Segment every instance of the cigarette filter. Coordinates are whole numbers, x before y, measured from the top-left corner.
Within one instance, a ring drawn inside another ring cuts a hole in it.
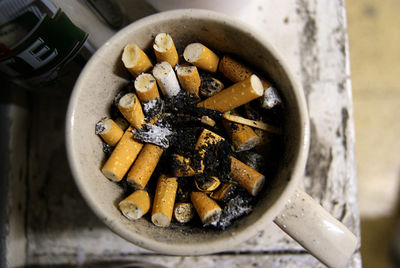
[[[216,122],[211,118],[208,116],[204,115],[201,117],[201,121],[202,123],[207,125],[213,127],[216,125]]]
[[[166,61],[167,62],[173,67],[178,63],[178,54],[175,46],[171,36],[169,34],[165,33],[160,33],[156,35],[153,46],[156,57],[158,62]]]
[[[235,59],[229,56],[225,55],[220,61],[218,70],[226,77],[235,83],[245,80],[253,74],[254,74],[254,71]],[[269,87],[272,85],[266,80],[262,78],[261,77],[261,81],[265,90]]]
[[[199,192],[192,192],[191,195],[191,200],[196,211],[204,225],[208,225],[217,220],[218,220],[220,216],[222,211],[220,207],[215,201],[208,197],[205,193]]]
[[[184,50],[183,56],[186,61],[192,64],[201,69],[214,73],[217,71],[218,67],[219,57],[213,52],[208,48],[200,43],[192,43],[187,46]]]
[[[146,143],[143,147],[137,159],[128,173],[127,178],[127,182],[131,185],[137,189],[142,189],[146,186],[158,163],[163,152],[163,148],[159,146],[150,143]]]
[[[148,212],[150,208],[150,199],[149,195],[147,191],[141,190],[137,190],[134,192],[119,203],[119,207],[123,215],[130,220],[135,220],[140,218]]]
[[[203,192],[211,192],[218,188],[218,187],[221,183],[219,179],[217,177],[213,176],[204,179],[200,181],[200,180],[195,179],[195,184],[197,189]]]
[[[134,77],[135,77],[144,72],[146,72],[150,70],[153,66],[150,60],[144,51],[143,51],[135,44],[129,44],[127,45],[126,45],[123,51],[122,58],[124,65]]]
[[[134,84],[136,91],[137,96],[141,102],[146,102],[148,101],[157,99],[159,96],[158,88],[157,86],[156,79],[151,74],[147,73],[141,73],[135,80]]]
[[[219,80],[213,77],[207,76],[203,77],[201,77],[201,83],[200,88],[199,90],[202,95],[206,97],[210,97],[214,95],[224,89],[224,84]]]
[[[196,170],[196,174],[197,172],[199,174],[203,172],[204,168],[204,166],[203,159],[207,151],[208,147],[209,146],[217,143],[224,140],[224,138],[213,132],[207,129],[204,129],[201,133],[196,143],[196,147],[195,148],[198,152],[199,155],[202,160],[201,161],[201,166],[200,170]]]
[[[161,175],[158,180],[154,199],[153,204],[152,215],[151,219],[153,223],[157,226],[162,227],[166,227],[170,225],[171,219],[173,212],[176,194],[178,185],[176,177],[168,177],[164,175]]]
[[[105,118],[98,122],[96,125],[97,134],[99,134],[106,143],[111,146],[115,146],[123,136],[124,132],[113,120],[109,118]]]
[[[194,66],[187,66],[181,65],[176,68],[176,69],[179,82],[183,89],[189,93],[199,96],[199,88],[201,84],[201,82],[199,74],[197,68]]]
[[[253,148],[261,142],[259,137],[251,127],[241,124],[233,123],[226,120],[223,120],[223,124],[231,139],[235,149],[237,152],[249,150]]]
[[[245,66],[245,65],[231,57],[226,55],[224,55],[220,61],[219,64],[219,71],[226,77],[235,83],[242,81],[246,79],[251,76],[254,72],[249,68]]]
[[[194,216],[194,208],[192,204],[190,203],[185,202],[183,203],[176,203],[174,207],[174,217],[178,223],[186,223],[190,221]]]
[[[251,75],[250,77],[227,88],[212,96],[197,104],[198,107],[201,107],[220,111],[225,112],[233,109],[251,101],[262,96],[264,91],[262,84],[259,78],[255,75]]]
[[[152,72],[154,77],[155,77],[160,88],[165,97],[172,97],[176,95],[180,92],[180,87],[176,76],[174,71],[171,66],[168,62],[164,61],[155,65]]]
[[[225,201],[229,192],[234,185],[230,183],[224,183],[219,189],[211,193],[211,198],[218,201]]]
[[[142,148],[143,144],[133,139],[132,127],[129,127],[125,132],[121,139],[104,165],[102,169],[102,173],[109,179],[115,181],[119,181],[123,179],[129,168],[135,160],[139,153]]]
[[[130,124],[137,129],[140,129],[145,122],[144,120],[144,116],[142,108],[140,102],[137,97],[134,93],[126,93],[120,100],[118,104],[118,107],[120,111]]]
[[[261,189],[264,184],[265,180],[265,176],[233,157],[229,157],[231,158],[231,170],[229,175],[233,180],[238,182],[240,186],[247,190],[251,195],[256,196]]]
[[[181,155],[177,154],[174,154],[170,157],[172,157],[172,161],[174,161],[174,175],[178,177],[186,177],[194,175],[198,173],[190,166],[190,159]]]

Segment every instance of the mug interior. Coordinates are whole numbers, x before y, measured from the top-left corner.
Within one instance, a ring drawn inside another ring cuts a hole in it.
[[[76,84],[71,97],[67,118],[67,148],[70,165],[76,182],[80,191],[94,212],[116,233],[135,244],[151,250],[166,254],[189,255],[210,253],[232,249],[234,245],[253,236],[270,222],[282,208],[289,195],[293,192],[304,169],[306,140],[306,112],[301,90],[274,51],[261,37],[253,33],[245,26],[227,17],[213,12],[197,10],[179,10],[161,13],[145,18],[126,27],[109,40],[104,46],[99,49],[84,68]],[[250,66],[272,80],[282,95],[284,102],[283,156],[280,160],[277,174],[273,178],[266,174],[267,186],[258,195],[258,203],[250,214],[238,220],[224,231],[198,227],[173,225],[168,228],[157,227],[145,218],[134,221],[127,220],[120,212],[117,205],[122,198],[123,190],[118,184],[105,178],[100,170],[105,160],[101,139],[95,134],[94,126],[103,116],[109,116],[110,107],[115,94],[132,78],[122,65],[121,54],[125,44],[135,43],[149,54],[153,56],[152,45],[155,35],[160,32],[166,32],[172,36],[179,54],[183,53],[184,46],[192,42],[200,42],[217,52],[230,53],[236,55]]]

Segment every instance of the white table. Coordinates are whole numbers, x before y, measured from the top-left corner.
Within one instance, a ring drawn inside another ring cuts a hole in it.
[[[6,220],[2,228],[3,264],[6,260],[9,265],[32,264],[44,265],[57,264],[81,264],[109,262],[109,268],[119,262],[143,261],[171,267],[191,267],[196,264],[205,267],[324,267],[319,262],[273,224],[266,226],[264,231],[238,247],[233,251],[215,255],[192,257],[163,256],[132,245],[111,232],[89,209],[78,192],[71,176],[66,157],[64,139],[64,119],[70,90],[79,72],[79,67],[63,77],[57,89],[26,92],[9,85],[9,94],[1,105],[4,138],[2,143],[8,155],[2,158],[3,185],[3,198],[6,208],[4,215]],[[345,9],[343,1],[290,0],[256,1],[240,17],[266,36],[288,62],[303,85],[311,117],[311,147],[303,185],[304,189],[359,237],[360,232],[356,182],[353,115]],[[146,4],[139,4],[140,9],[134,9],[138,1],[122,1],[126,10],[133,10],[129,15],[132,20],[155,12]],[[361,258],[358,250],[352,257],[349,267],[361,267]]]

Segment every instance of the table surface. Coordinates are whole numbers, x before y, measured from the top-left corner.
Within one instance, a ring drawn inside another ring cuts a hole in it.
[[[2,244],[5,248],[2,258],[9,266],[25,264],[47,265],[54,264],[77,264],[109,262],[110,267],[118,263],[137,261],[158,264],[168,267],[191,267],[194,263],[209,267],[325,267],[272,223],[256,236],[236,247],[234,251],[213,255],[193,257],[164,256],[134,246],[113,233],[95,216],[82,199],[73,181],[66,157],[64,137],[64,123],[69,94],[80,69],[72,70],[60,79],[55,89],[26,92],[9,85],[9,96],[1,103],[5,137],[8,142],[8,158],[1,161],[6,168],[3,182],[6,199],[6,220],[2,230]],[[244,9],[239,17],[264,35],[277,49],[287,61],[303,86],[310,114],[311,126],[311,146],[302,187],[324,207],[359,237],[360,233],[354,152],[354,130],[345,7],[343,1],[289,0],[275,1],[254,1]],[[126,10],[135,10],[127,16],[132,20],[154,13],[152,8],[137,1],[122,1]],[[357,250],[349,263],[349,267],[361,267],[361,254]]]

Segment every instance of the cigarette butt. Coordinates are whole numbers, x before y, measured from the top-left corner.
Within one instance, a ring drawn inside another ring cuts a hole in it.
[[[199,96],[199,88],[201,84],[200,76],[196,67],[194,66],[187,66],[181,65],[176,68],[178,79],[183,89],[189,93]]]
[[[238,182],[240,186],[247,190],[251,195],[256,196],[263,186],[265,181],[265,176],[235,158],[231,156],[231,168],[230,175],[233,180]]]
[[[213,77],[207,76],[201,78],[200,92],[201,94],[202,95],[206,97],[210,97],[221,91],[223,88],[224,90],[224,84],[219,80]]]
[[[238,123],[249,126],[266,131],[277,134],[281,134],[282,132],[280,128],[276,127],[260,121],[251,120],[243,117],[226,113],[224,113],[222,117],[229,121]]]
[[[128,128],[130,124],[129,123],[127,120],[122,117],[118,117],[115,119],[115,123],[124,131]]]
[[[137,129],[140,129],[145,122],[144,120],[144,116],[142,108],[139,100],[135,94],[133,93],[127,93],[119,100],[118,107],[120,111],[130,124]]]
[[[261,142],[255,147],[255,150],[256,152],[265,156],[268,156],[272,154],[274,145],[276,141],[274,138],[274,135],[267,132],[259,129],[255,129],[255,133],[259,136]]]
[[[249,68],[240,62],[230,56],[224,55],[221,59],[219,63],[219,71],[226,77],[235,83],[242,81],[246,79],[251,76],[254,72]]]
[[[164,61],[159,63],[155,65],[152,72],[154,77],[155,77],[160,88],[162,92],[165,97],[172,97],[177,95],[180,91],[181,90],[176,76],[174,71],[171,66],[168,62]]]
[[[239,152],[249,150],[253,148],[258,145],[261,141],[259,137],[252,128],[246,125],[234,123],[227,120],[223,120],[223,124],[231,139],[231,140],[236,152]]]
[[[200,43],[192,43],[187,46],[184,50],[183,56],[186,61],[192,64],[201,69],[214,73],[216,72],[218,68],[219,58],[217,55],[208,48]]]
[[[128,173],[127,178],[127,182],[131,185],[137,189],[144,189],[147,184],[157,165],[163,152],[163,148],[159,146],[153,144],[147,143],[143,147],[140,153],[132,167]]]
[[[181,155],[177,154],[173,154],[171,157],[174,164],[173,165],[173,171],[175,176],[180,177],[187,177],[195,175],[198,173],[191,167],[190,163],[190,159]]]
[[[158,62],[166,61],[167,62],[173,67],[178,63],[178,54],[172,38],[169,34],[165,33],[160,33],[156,35],[153,46],[154,51]]]
[[[203,130],[199,136],[199,137],[196,143],[196,147],[195,147],[201,157],[202,158],[203,158],[207,150],[208,146],[213,145],[226,139],[213,132],[207,129],[203,129]]]
[[[109,179],[115,181],[119,181],[123,179],[129,168],[135,160],[139,153],[142,148],[143,144],[133,139],[132,127],[128,127],[121,139],[104,165],[102,169],[102,173]]]
[[[205,193],[199,192],[192,192],[191,195],[191,200],[196,211],[204,225],[207,225],[218,220],[220,216],[222,211],[220,207],[215,201],[208,197]]]
[[[210,197],[215,200],[220,201],[225,201],[230,191],[234,185],[230,183],[224,183],[218,190],[211,193]]]
[[[211,192],[218,188],[221,183],[219,179],[217,177],[213,176],[212,176],[208,178],[203,178],[202,180],[196,179],[195,180],[195,185],[197,189],[203,192]]]
[[[217,143],[224,140],[224,138],[213,132],[207,129],[204,129],[201,133],[196,143],[195,149],[196,149],[201,159],[200,162],[200,170],[196,170],[197,174],[203,173],[204,169],[204,164],[203,160],[207,151],[209,146]]]
[[[260,79],[255,75],[251,75],[250,77],[229,87],[197,104],[198,107],[202,107],[219,111],[224,112],[228,111],[247,103],[253,100],[262,96],[264,91]]]
[[[201,117],[201,121],[202,123],[210,126],[213,127],[216,125],[216,122],[212,119],[209,117],[204,115],[204,116]]]
[[[136,91],[137,96],[141,102],[146,102],[148,101],[157,99],[159,96],[158,88],[157,85],[156,80],[153,75],[152,75],[148,73],[141,73],[135,80],[134,84]]]
[[[178,185],[176,177],[168,177],[164,175],[161,175],[158,180],[154,199],[153,204],[152,215],[151,219],[153,223],[157,226],[162,227],[166,227],[170,225],[171,219],[173,212],[176,194]]]
[[[254,72],[254,71],[239,61],[227,55],[224,55],[220,61],[218,70],[226,77],[235,83],[242,81],[246,79],[256,72]],[[265,90],[272,85],[265,79],[261,78],[260,79],[263,85],[264,90]]]
[[[105,142],[109,145],[113,147],[117,144],[122,137],[124,133],[124,132],[113,120],[109,118],[107,118],[100,120],[96,125],[96,134],[100,135],[104,141]]]
[[[137,190],[134,192],[119,203],[119,207],[123,215],[130,220],[135,220],[140,218],[148,212],[150,208],[150,199],[149,195],[146,191],[142,190]]]
[[[181,202],[183,203],[176,203],[174,207],[174,217],[178,223],[186,223],[190,221],[194,216],[194,207],[191,203],[185,202]]]
[[[143,50],[142,50],[135,44],[129,44],[125,46],[125,47],[122,54],[122,60],[124,64],[124,65],[134,77],[137,77],[141,73],[149,71],[153,66],[150,60]]]

